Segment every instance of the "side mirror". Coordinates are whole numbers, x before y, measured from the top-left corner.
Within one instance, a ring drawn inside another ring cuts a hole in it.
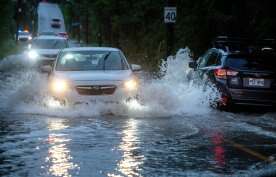
[[[142,67],[139,65],[135,64],[131,64],[131,68],[133,72],[138,72],[142,70]]]
[[[196,69],[197,67],[197,62],[195,61],[191,61],[193,62],[189,62],[189,68]]]
[[[52,69],[53,68],[49,65],[45,65],[40,68],[43,73],[49,73],[47,74],[51,73]]]

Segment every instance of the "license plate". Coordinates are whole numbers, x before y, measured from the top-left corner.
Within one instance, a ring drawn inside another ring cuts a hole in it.
[[[260,87],[264,87],[265,85],[265,81],[266,80],[262,79],[249,78],[249,80],[247,81],[249,81],[248,85],[251,86]]]

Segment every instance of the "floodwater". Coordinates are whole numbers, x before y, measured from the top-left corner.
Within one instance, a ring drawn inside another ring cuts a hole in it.
[[[0,113],[0,176],[29,176],[34,177],[43,176],[172,176],[276,176],[275,158],[276,154],[276,114],[271,111],[241,111],[233,113],[217,111],[209,107],[209,100],[216,97],[216,92],[212,89],[204,89],[190,82],[186,78],[188,69],[189,53],[188,49],[182,49],[174,59],[170,58],[166,64],[167,71],[162,78],[143,80],[140,93],[142,104],[134,101],[120,104],[116,103],[97,103],[83,104],[67,107],[51,104],[51,100],[47,92],[47,77],[33,70],[30,63],[21,55],[11,56],[0,62]],[[161,66],[160,71],[165,69]]]

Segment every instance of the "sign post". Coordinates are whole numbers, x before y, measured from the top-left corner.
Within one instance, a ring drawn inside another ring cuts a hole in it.
[[[164,8],[164,22],[166,26],[166,55],[167,57],[171,55],[173,51],[174,45],[174,24],[176,23],[177,11],[176,4],[176,0],[166,0],[166,5]]]

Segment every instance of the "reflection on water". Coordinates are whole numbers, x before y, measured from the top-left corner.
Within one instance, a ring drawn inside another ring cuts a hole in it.
[[[226,164],[225,159],[225,151],[223,145],[224,140],[222,139],[224,138],[222,133],[215,133],[212,138],[212,141],[214,145],[214,158],[216,162],[217,165],[222,168],[225,167]]]
[[[73,159],[70,153],[70,151],[67,147],[68,141],[69,143],[71,139],[67,138],[66,134],[58,133],[57,132],[64,129],[68,127],[69,126],[65,125],[63,120],[59,120],[53,119],[54,120],[49,120],[48,127],[48,131],[49,129],[50,133],[48,137],[48,142],[50,146],[48,151],[48,155],[46,158],[46,162],[49,163],[48,172],[51,175],[56,176],[69,177],[73,176],[69,173],[74,169],[79,169],[78,165],[73,163],[72,160]]]
[[[61,130],[65,129],[69,127],[68,125],[64,124],[64,120],[60,119],[50,119],[48,122],[48,129],[50,132],[54,131]]]
[[[140,141],[138,136],[137,135],[137,121],[133,119],[130,119],[127,123],[126,128],[122,133],[122,140],[119,146],[119,147],[123,154],[122,155],[122,159],[118,164],[118,171],[122,173],[123,175],[128,176],[142,176],[139,173],[140,168],[143,163],[144,156],[143,155],[139,155],[139,145]]]

